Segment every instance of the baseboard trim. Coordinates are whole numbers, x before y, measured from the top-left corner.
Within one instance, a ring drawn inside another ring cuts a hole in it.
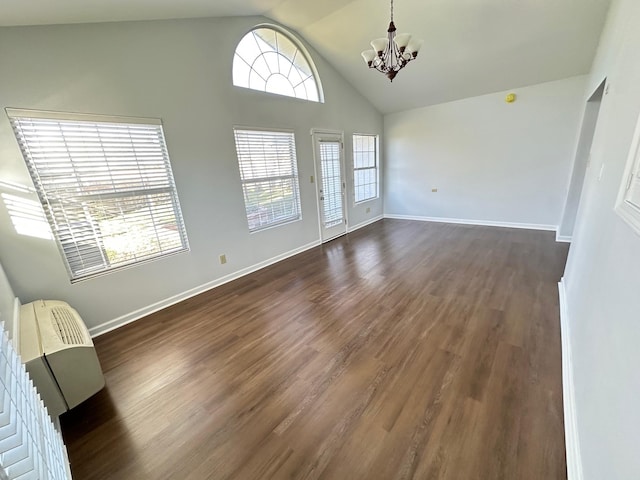
[[[576,414],[572,354],[571,349],[569,320],[564,278],[558,283],[560,310],[561,333],[562,347],[562,361],[563,395],[567,472],[567,480],[583,480],[583,474]]]
[[[383,219],[385,217],[382,215],[381,215],[374,217],[364,222],[362,222],[353,226],[348,227],[347,232],[350,233],[361,228],[365,227],[378,221]]]
[[[572,241],[572,236],[567,236],[561,235],[560,236],[558,232],[556,232],[556,242],[571,243]]]
[[[499,227],[549,231],[557,231],[557,226],[553,225],[506,222],[485,220],[460,219],[440,217],[416,216],[406,215],[384,214],[384,218],[422,221],[427,222],[433,222],[470,225]]]
[[[321,245],[320,240],[315,241],[240,270],[206,283],[129,313],[89,329],[92,338],[102,335],[151,314],[211,289],[232,281],[288,258]]]

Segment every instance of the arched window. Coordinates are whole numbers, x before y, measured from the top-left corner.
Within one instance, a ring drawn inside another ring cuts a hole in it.
[[[315,69],[301,49],[291,38],[282,32],[271,27],[257,27],[245,35],[239,43],[235,52],[233,64],[233,85],[317,102],[321,101],[319,83],[316,79]]]

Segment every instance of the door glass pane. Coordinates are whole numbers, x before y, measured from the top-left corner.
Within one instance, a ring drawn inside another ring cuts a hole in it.
[[[343,223],[343,214],[342,183],[340,161],[340,142],[320,142],[320,155],[322,171],[323,200],[324,226],[326,229]]]

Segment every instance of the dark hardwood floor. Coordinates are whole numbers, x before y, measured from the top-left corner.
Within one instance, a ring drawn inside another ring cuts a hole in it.
[[[108,387],[60,419],[75,479],[384,479],[481,479],[546,480],[565,479],[560,340],[557,283],[562,274],[568,246],[554,242],[554,233],[498,228],[384,220],[174,306],[95,339]]]

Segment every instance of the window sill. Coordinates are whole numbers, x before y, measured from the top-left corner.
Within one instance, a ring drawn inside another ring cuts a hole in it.
[[[363,200],[358,201],[354,201],[354,206],[356,206],[377,200],[381,199],[380,198],[379,196],[375,197],[374,197]]]
[[[298,222],[302,220],[302,216],[298,217],[299,218],[284,221],[255,229],[253,230],[249,230],[250,235],[251,234],[255,234],[259,233],[286,225]]]

